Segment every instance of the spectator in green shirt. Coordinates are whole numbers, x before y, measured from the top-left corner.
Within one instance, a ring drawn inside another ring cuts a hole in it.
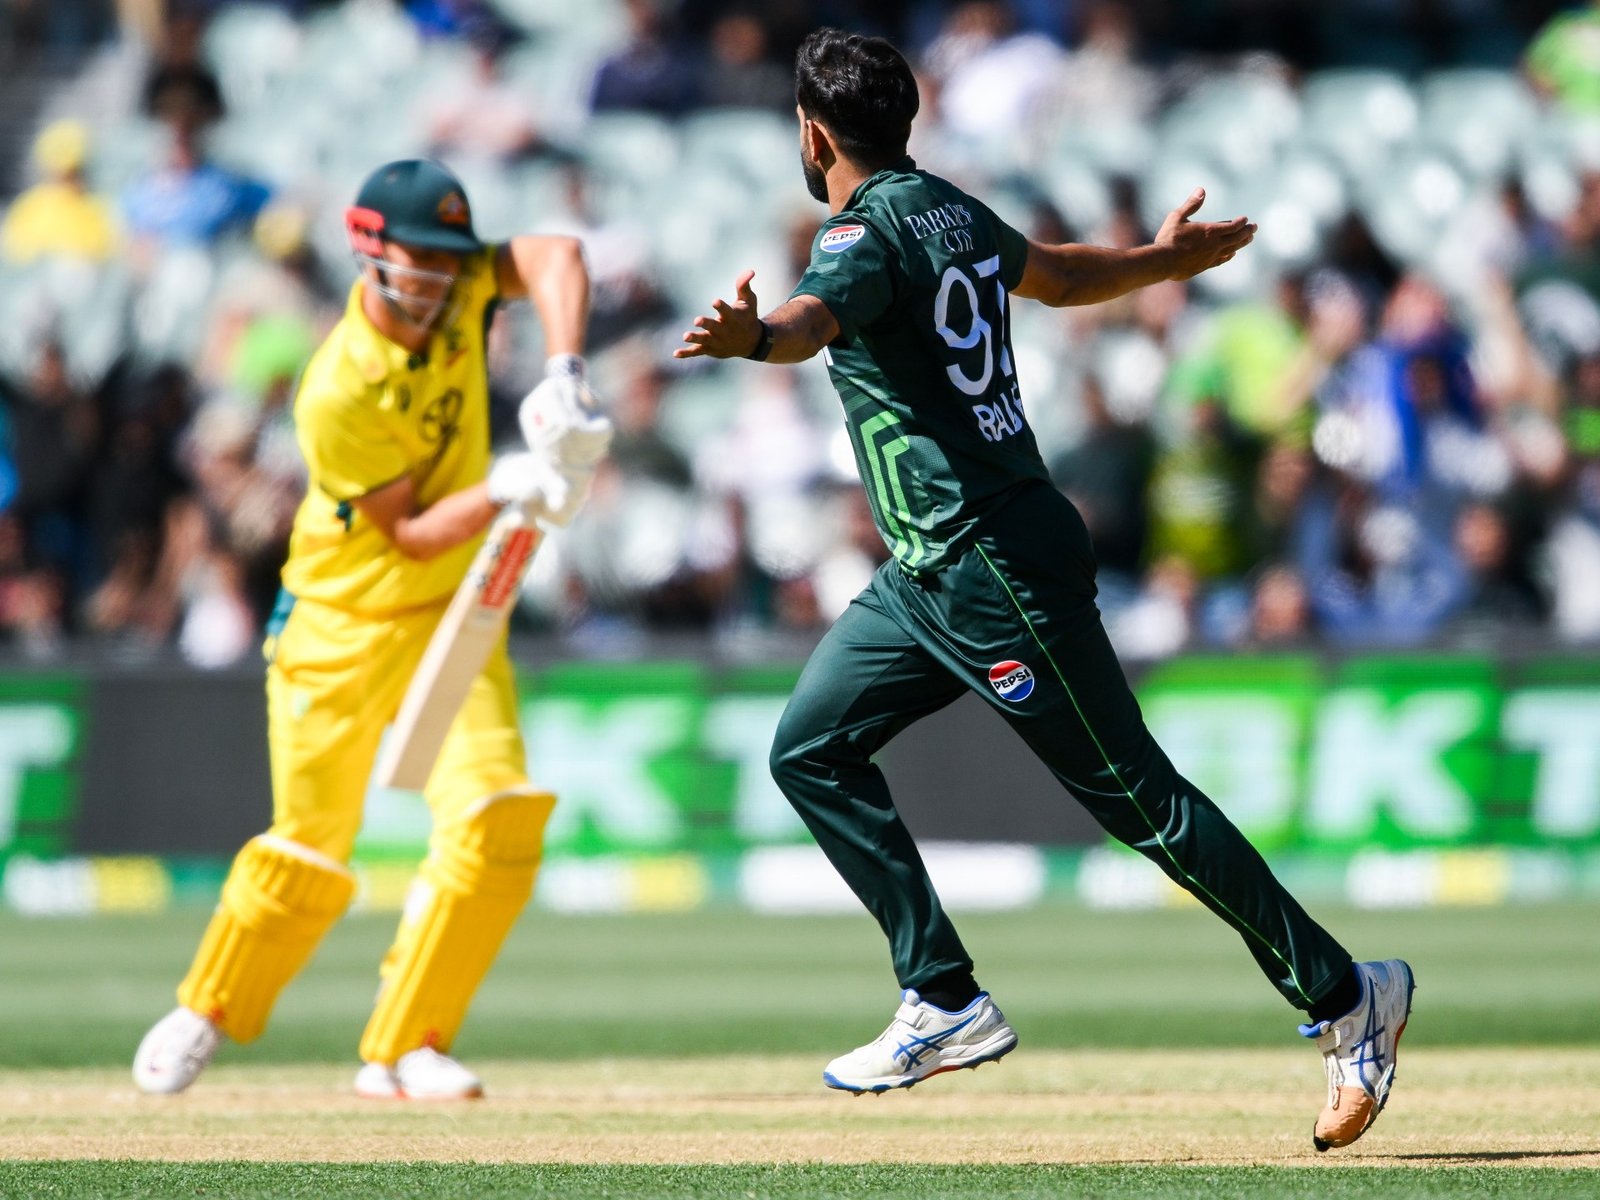
[[[1525,56],[1524,63],[1529,79],[1539,91],[1551,97],[1561,106],[1591,114],[1600,114],[1600,1],[1580,9],[1559,13],[1536,35]]]

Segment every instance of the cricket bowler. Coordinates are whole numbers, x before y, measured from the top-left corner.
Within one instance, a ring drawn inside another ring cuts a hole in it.
[[[1094,552],[1079,512],[1051,485],[1030,427],[1009,334],[1013,298],[1060,306],[1099,303],[1161,280],[1184,280],[1230,259],[1250,242],[1256,228],[1242,218],[1213,224],[1191,221],[1205,197],[1198,190],[1167,218],[1152,244],[1128,250],[1034,243],[948,181],[918,169],[905,152],[919,97],[909,65],[888,41],[825,29],[809,35],[797,54],[796,84],[803,174],[810,195],[829,206],[804,275],[787,302],[760,318],[749,271],[737,279],[735,300],[698,319],[675,354],[796,364],[822,352],[842,403],[860,474],[890,558],[813,652],[779,725],[770,758],[774,777],[829,859],[885,930],[904,1000],[880,1037],[828,1063],[824,1083],[856,1094],[911,1086],[933,1074],[996,1060],[1016,1046],[1016,1033],[973,975],[973,962],[946,914],[872,756],[902,729],[973,690],[995,709],[1111,835],[1141,852],[1240,934],[1259,966],[1286,999],[1309,1016],[1300,1029],[1324,1054],[1329,1100],[1313,1126],[1317,1150],[1353,1143],[1386,1102],[1415,984],[1403,961],[1358,962],[1304,911],[1215,804],[1177,771],[1149,733],[1104,631],[1096,604]]]
[[[522,505],[541,522],[565,524],[583,501],[598,452],[576,464],[561,449],[583,381],[589,281],[579,242],[567,237],[518,236],[501,245],[480,242],[460,181],[437,162],[410,160],[386,164],[367,178],[345,220],[359,271],[344,315],[308,363],[296,393],[293,418],[309,474],[266,643],[268,723],[273,796],[272,826],[240,850],[173,1010],[147,1033],[134,1058],[134,1080],[145,1092],[178,1093],[195,1081],[224,1038],[246,1043],[261,1034],[276,999],[350,902],[356,883],[348,867],[374,757],[433,633],[494,518],[505,506]],[[382,964],[376,1004],[360,1041],[356,1092],[365,1097],[448,1099],[480,1096],[482,1083],[448,1053],[472,998],[533,888],[553,795],[530,785],[517,718],[513,674],[502,634],[450,727],[424,792],[433,820],[429,851],[408,895],[397,935]],[[537,448],[491,458],[485,338],[496,305],[529,297],[544,327],[547,377],[523,403],[523,426],[542,430]]]

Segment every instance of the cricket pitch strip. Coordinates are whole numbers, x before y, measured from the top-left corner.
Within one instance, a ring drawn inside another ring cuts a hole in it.
[[[790,1057],[471,1062],[489,1089],[482,1101],[437,1103],[360,1100],[349,1091],[355,1067],[218,1064],[187,1095],[144,1097],[124,1072],[102,1070],[0,1071],[0,1157],[15,1160],[105,1159],[234,1161],[732,1164],[746,1163],[1179,1164],[1210,1165],[1342,1163],[1393,1166],[1600,1166],[1600,1048],[1408,1049],[1387,1112],[1357,1146],[1317,1156],[1309,1134],[1324,1088],[1320,1061],[1310,1047],[1278,1050],[1029,1052],[1025,1045],[1000,1064],[938,1077],[906,1092],[857,1098],[822,1087],[819,1059]]]

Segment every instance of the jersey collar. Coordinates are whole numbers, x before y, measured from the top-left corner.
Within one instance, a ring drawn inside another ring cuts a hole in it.
[[[347,303],[344,320],[349,332],[347,343],[350,356],[365,380],[370,384],[378,384],[390,376],[405,371],[412,353],[384,336],[371,322],[362,308],[362,284],[359,279],[352,284]]]
[[[911,156],[905,155],[889,166],[864,179],[851,194],[841,211],[855,207],[863,199],[869,191],[892,177],[910,173],[916,171],[916,165]]]

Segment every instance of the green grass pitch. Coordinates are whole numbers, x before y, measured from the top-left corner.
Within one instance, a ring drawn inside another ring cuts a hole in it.
[[[627,1166],[392,1164],[21,1164],[11,1169],[0,1161],[0,1183],[6,1196],[69,1197],[225,1196],[237,1200],[325,1200],[330,1197],[379,1196],[401,1200],[448,1196],[474,1200],[512,1200],[519,1197],[585,1197],[597,1200],[640,1200],[726,1197],[771,1200],[854,1200],[861,1197],[902,1197],[920,1200],[986,1200],[1079,1197],[1114,1200],[1180,1196],[1193,1200],[1403,1200],[1440,1197],[1509,1198],[1593,1197],[1598,1181],[1593,1171],[1492,1168],[1448,1169],[1429,1174],[1406,1168],[1347,1169],[1054,1166],[953,1167],[940,1165],[639,1167]]]
[[[1465,1151],[1414,1139],[1386,1160],[1288,1158],[1274,1142],[1240,1163],[1188,1165],[1131,1153],[1127,1162],[1016,1161],[978,1162],[446,1162],[48,1161],[0,1149],[0,1195],[9,1196],[980,1196],[1471,1196],[1600,1194],[1600,1135],[1573,1144],[1558,1112],[1545,1114],[1503,1155],[1448,1091],[1430,1129],[1479,1135]],[[533,1080],[598,1061],[647,1065],[687,1057],[714,1071],[719,1056],[770,1056],[802,1072],[879,1031],[897,999],[880,933],[866,916],[778,919],[718,911],[677,916],[565,917],[533,911],[517,926],[455,1049],[470,1063],[514,1062]],[[1185,1057],[1180,1077],[1215,1053],[1312,1055],[1294,1036],[1295,1013],[1275,997],[1234,935],[1197,908],[1114,914],[1054,906],[1022,913],[962,916],[958,922],[987,985],[1019,1029],[1022,1047],[990,1080],[1012,1088],[1052,1054],[1126,1052],[1159,1080],[1166,1050]],[[1475,1049],[1506,1059],[1504,1046],[1559,1063],[1564,1047],[1592,1047],[1600,964],[1593,942],[1600,905],[1395,912],[1332,911],[1322,917],[1359,955],[1408,957],[1418,972],[1417,1010],[1405,1044],[1432,1062],[1458,1061],[1468,1083]],[[125,1070],[138,1037],[166,1009],[208,914],[189,908],[157,917],[0,919],[1,1079],[49,1079],[52,1072],[130,1094]],[[331,1082],[350,1068],[393,917],[359,916],[342,922],[284,997],[266,1037],[251,1047],[225,1047],[216,1071],[235,1082],[315,1063]],[[849,1108],[796,1108],[798,1132],[814,1113],[888,1112],[901,1098],[859,1101],[825,1097]],[[1291,1087],[1314,1103],[1321,1069],[1294,1056]],[[27,1121],[0,1117],[0,1148],[27,1130]],[[1297,1152],[1311,1109],[1285,1114]],[[986,1092],[959,1094],[981,1122]],[[1505,1131],[1511,1146],[1518,1114],[1495,1112]],[[409,1118],[449,1128],[452,1116]],[[945,1085],[935,1080],[912,1094],[920,1099]]]
[[[802,1052],[832,1055],[879,1031],[898,998],[883,939],[869,917],[779,918],[728,912],[626,917],[565,917],[532,911],[519,922],[472,1010],[457,1048],[464,1057],[564,1058]],[[993,992],[1029,1047],[1282,1046],[1299,1018],[1264,981],[1236,936],[1200,909],[1107,914],[1065,907],[957,918],[982,984]],[[1600,905],[1322,914],[1326,924],[1361,957],[1405,956],[1417,970],[1419,1016],[1407,1034],[1407,1045],[1558,1044],[1594,1042],[1600,963],[1594,944]],[[209,914],[187,908],[159,917],[24,919],[0,916],[0,1010],[17,1036],[0,1039],[0,1067],[121,1066],[147,1025],[167,1009]],[[227,1062],[349,1062],[368,1009],[393,917],[350,917],[334,929],[307,970],[287,990],[266,1036],[250,1047],[229,1047]]]

